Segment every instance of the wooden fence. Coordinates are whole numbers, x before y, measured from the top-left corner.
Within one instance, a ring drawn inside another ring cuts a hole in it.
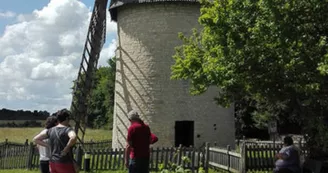
[[[226,148],[221,148],[207,144],[205,147],[199,148],[182,147],[180,148],[151,148],[150,167],[151,171],[157,171],[163,168],[168,169],[172,163],[181,164],[187,169],[194,171],[201,167],[205,169],[209,168],[225,170],[232,172],[262,171],[269,171],[273,169],[274,165],[274,155],[279,151],[282,146],[281,142],[277,142],[276,146],[269,142],[243,142],[237,150],[240,151],[232,151],[229,146]],[[90,154],[90,168],[93,170],[119,170],[124,169],[124,149],[113,149],[109,147],[106,147],[106,142],[98,142],[100,143],[95,142],[86,147],[85,151],[81,150],[75,154],[76,159],[80,162],[83,170],[85,168],[83,155],[86,153]],[[0,146],[0,169],[9,169],[24,168],[33,169],[39,167],[39,154],[37,148],[32,144],[27,145],[6,145]],[[302,142],[297,145],[302,149],[304,145]],[[306,151],[301,152],[306,155]]]
[[[243,156],[247,171],[269,171],[273,169],[274,167],[275,160],[274,158],[276,153],[280,152],[279,151],[283,146],[282,141],[277,141],[275,144],[271,141],[259,141],[257,142],[244,142],[242,147],[245,151]],[[294,145],[298,148],[300,153],[302,157],[307,157],[308,153],[308,152],[305,148],[305,143],[301,141],[300,141]]]
[[[83,146],[87,149],[102,149],[111,148],[111,145],[112,141],[110,140],[104,140],[96,141],[90,140],[92,141],[85,141]],[[20,143],[8,141],[8,139],[7,138],[4,142],[0,142],[0,147],[9,146],[28,146],[30,144],[28,139],[26,139],[24,143]],[[79,143],[77,143],[76,146],[81,146],[81,144]]]
[[[86,150],[99,149],[110,149],[112,144],[112,141],[110,140],[104,140],[100,141],[90,141],[84,142],[83,146]],[[82,144],[78,143],[77,142],[76,147],[81,146],[81,145]]]
[[[0,147],[9,146],[24,146],[27,145],[25,146],[29,145],[28,139],[26,139],[25,143],[20,143],[7,141],[9,140],[7,139],[6,138],[4,142],[0,142]]]
[[[174,163],[178,165],[183,164],[185,169],[189,169],[195,171],[205,163],[205,149],[187,148],[183,147],[179,148],[170,147],[172,148],[150,148],[150,171],[158,171],[161,169],[170,169],[170,164]],[[121,170],[125,168],[124,161],[124,149],[92,149],[84,151],[80,154],[76,151],[74,156],[77,161],[81,163],[81,169],[84,169],[85,165],[85,158],[81,156],[86,153],[90,155],[90,169],[95,170]],[[29,160],[28,168],[38,168],[39,164],[39,155],[37,150],[34,150],[32,155],[30,156]],[[189,161],[184,161],[184,155],[190,159]],[[78,160],[80,156],[80,161]]]
[[[0,147],[0,169],[4,169],[23,168],[27,168],[28,163],[27,160],[29,153],[29,147],[24,145],[22,146],[14,146],[4,145]]]
[[[215,147],[210,147],[209,150],[209,158],[208,163],[211,168],[225,170],[231,172],[236,172],[234,173],[242,172],[245,168],[242,161],[242,155],[239,153],[232,151],[231,150],[229,145],[227,148],[228,149],[222,149]]]
[[[179,164],[183,164],[186,169],[195,170],[204,165],[205,161],[205,148],[195,149],[197,148],[176,148],[173,147],[169,148],[151,148],[150,161],[150,170],[155,171],[162,169],[169,169],[172,163]],[[86,150],[81,152],[77,152],[79,147],[77,147],[74,153],[74,156],[78,161],[80,157],[81,168],[84,169],[85,165],[83,154],[88,153],[90,156],[90,168],[93,170],[119,170],[124,169],[124,149],[115,149],[107,147],[102,149],[98,149],[106,142],[100,142],[93,145],[90,143],[88,147],[85,147]],[[35,169],[39,168],[39,155],[37,147],[31,143],[29,145],[15,146],[7,145],[3,145],[0,149],[0,169],[20,169],[24,168],[31,169]],[[190,159],[189,161],[184,161],[184,155]]]
[[[274,143],[271,141],[258,141],[248,142],[246,141],[241,143],[239,147],[239,152],[231,151],[230,146],[225,149],[216,147],[209,147],[209,165],[211,168],[225,170],[232,172],[241,172],[243,173],[249,171],[253,172],[254,171],[272,171],[274,167],[275,159],[274,160],[275,155],[283,146],[281,140]],[[304,149],[305,143],[300,141],[294,145],[299,149],[300,154],[304,157],[308,156],[308,152]]]
[[[0,169],[6,169],[27,168],[38,168],[39,164],[39,155],[37,147],[32,143],[27,143],[29,142],[22,143],[10,142],[7,140],[4,142],[0,143]],[[101,141],[95,142],[91,141],[85,142],[84,147],[88,150],[106,149],[111,148],[111,141],[109,140],[103,140],[105,141]],[[80,146],[82,144],[76,143],[76,147]]]

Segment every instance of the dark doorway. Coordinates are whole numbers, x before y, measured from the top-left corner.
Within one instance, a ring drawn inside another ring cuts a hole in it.
[[[194,121],[176,121],[175,124],[175,146],[178,147],[181,143],[183,147],[184,146],[188,147],[190,146],[194,146]]]

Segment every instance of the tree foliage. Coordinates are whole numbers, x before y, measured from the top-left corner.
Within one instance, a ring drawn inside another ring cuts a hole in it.
[[[220,105],[227,106],[233,102],[244,100],[251,105],[256,107],[256,115],[266,120],[287,117],[301,123],[311,145],[321,149],[328,147],[326,142],[328,139],[325,115],[327,111],[328,82],[327,78],[328,70],[328,46],[327,42],[328,26],[328,2],[320,0],[234,0],[215,0],[211,2],[207,0],[201,0],[201,15],[198,22],[203,26],[201,31],[193,30],[192,36],[179,35],[184,44],[176,48],[176,53],[173,58],[177,61],[172,67],[172,79],[189,79],[192,85],[191,94],[201,94],[211,85],[217,86],[221,89],[220,96],[217,100]]]
[[[115,78],[116,66],[115,57],[108,60],[108,65],[110,66],[99,67],[96,72],[95,82],[93,86],[94,86],[91,96],[89,100],[89,106],[88,110],[89,114],[89,122],[92,123],[92,127],[99,128],[105,126],[103,125],[107,125],[111,128],[113,119],[114,96]]]
[[[112,126],[113,117],[114,97],[115,78],[116,66],[116,58],[114,57],[107,61],[108,66],[99,67],[96,71],[95,76],[93,83],[91,93],[87,100],[88,100],[88,126],[93,128],[97,128],[106,127],[111,128]],[[74,81],[75,85],[77,81]],[[76,101],[76,98],[73,99]]]
[[[40,111],[36,110],[32,111],[28,110],[12,110],[3,108],[3,109],[0,110],[0,120],[45,120],[50,114],[49,112],[45,111]]]
[[[3,109],[0,110],[0,127],[41,127],[43,126],[42,121],[46,120],[50,113],[46,111],[40,111],[36,110],[32,111],[28,110],[12,110],[3,108]]]

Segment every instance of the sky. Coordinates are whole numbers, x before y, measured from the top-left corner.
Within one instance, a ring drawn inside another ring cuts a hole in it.
[[[51,113],[59,109],[70,107],[72,97],[71,93],[72,81],[76,79],[87,32],[92,9],[94,4],[94,0],[11,0],[9,1],[0,1],[0,109],[5,108],[15,110],[45,110]],[[105,66],[108,59],[114,56],[114,52],[116,48],[116,23],[112,22],[107,9],[107,32],[106,43],[102,50],[98,65]]]

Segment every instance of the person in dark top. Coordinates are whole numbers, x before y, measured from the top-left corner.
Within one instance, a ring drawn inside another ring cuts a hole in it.
[[[275,164],[276,166],[274,170],[274,173],[299,173],[301,172],[300,161],[300,155],[298,150],[293,144],[293,139],[290,137],[288,136],[284,138],[284,146],[276,155],[277,160]]]
[[[73,156],[72,149],[73,145],[75,144],[77,139],[76,134],[73,129],[69,125],[69,118],[70,114],[68,110],[64,109],[57,112],[56,114],[58,125],[52,128],[48,129],[48,131],[39,134],[34,138],[34,142],[40,145],[45,147],[49,146],[51,148],[50,167],[51,173],[76,173],[75,169]],[[49,144],[42,141],[45,139],[49,139]]]
[[[126,167],[129,169],[129,173],[149,173],[149,168],[150,148],[150,144],[157,142],[158,138],[153,134],[151,132],[149,126],[144,123],[140,118],[138,112],[137,112],[133,110],[129,112],[128,116],[131,123],[130,127],[128,129],[127,139],[127,143],[125,157],[126,158],[125,163]]]

